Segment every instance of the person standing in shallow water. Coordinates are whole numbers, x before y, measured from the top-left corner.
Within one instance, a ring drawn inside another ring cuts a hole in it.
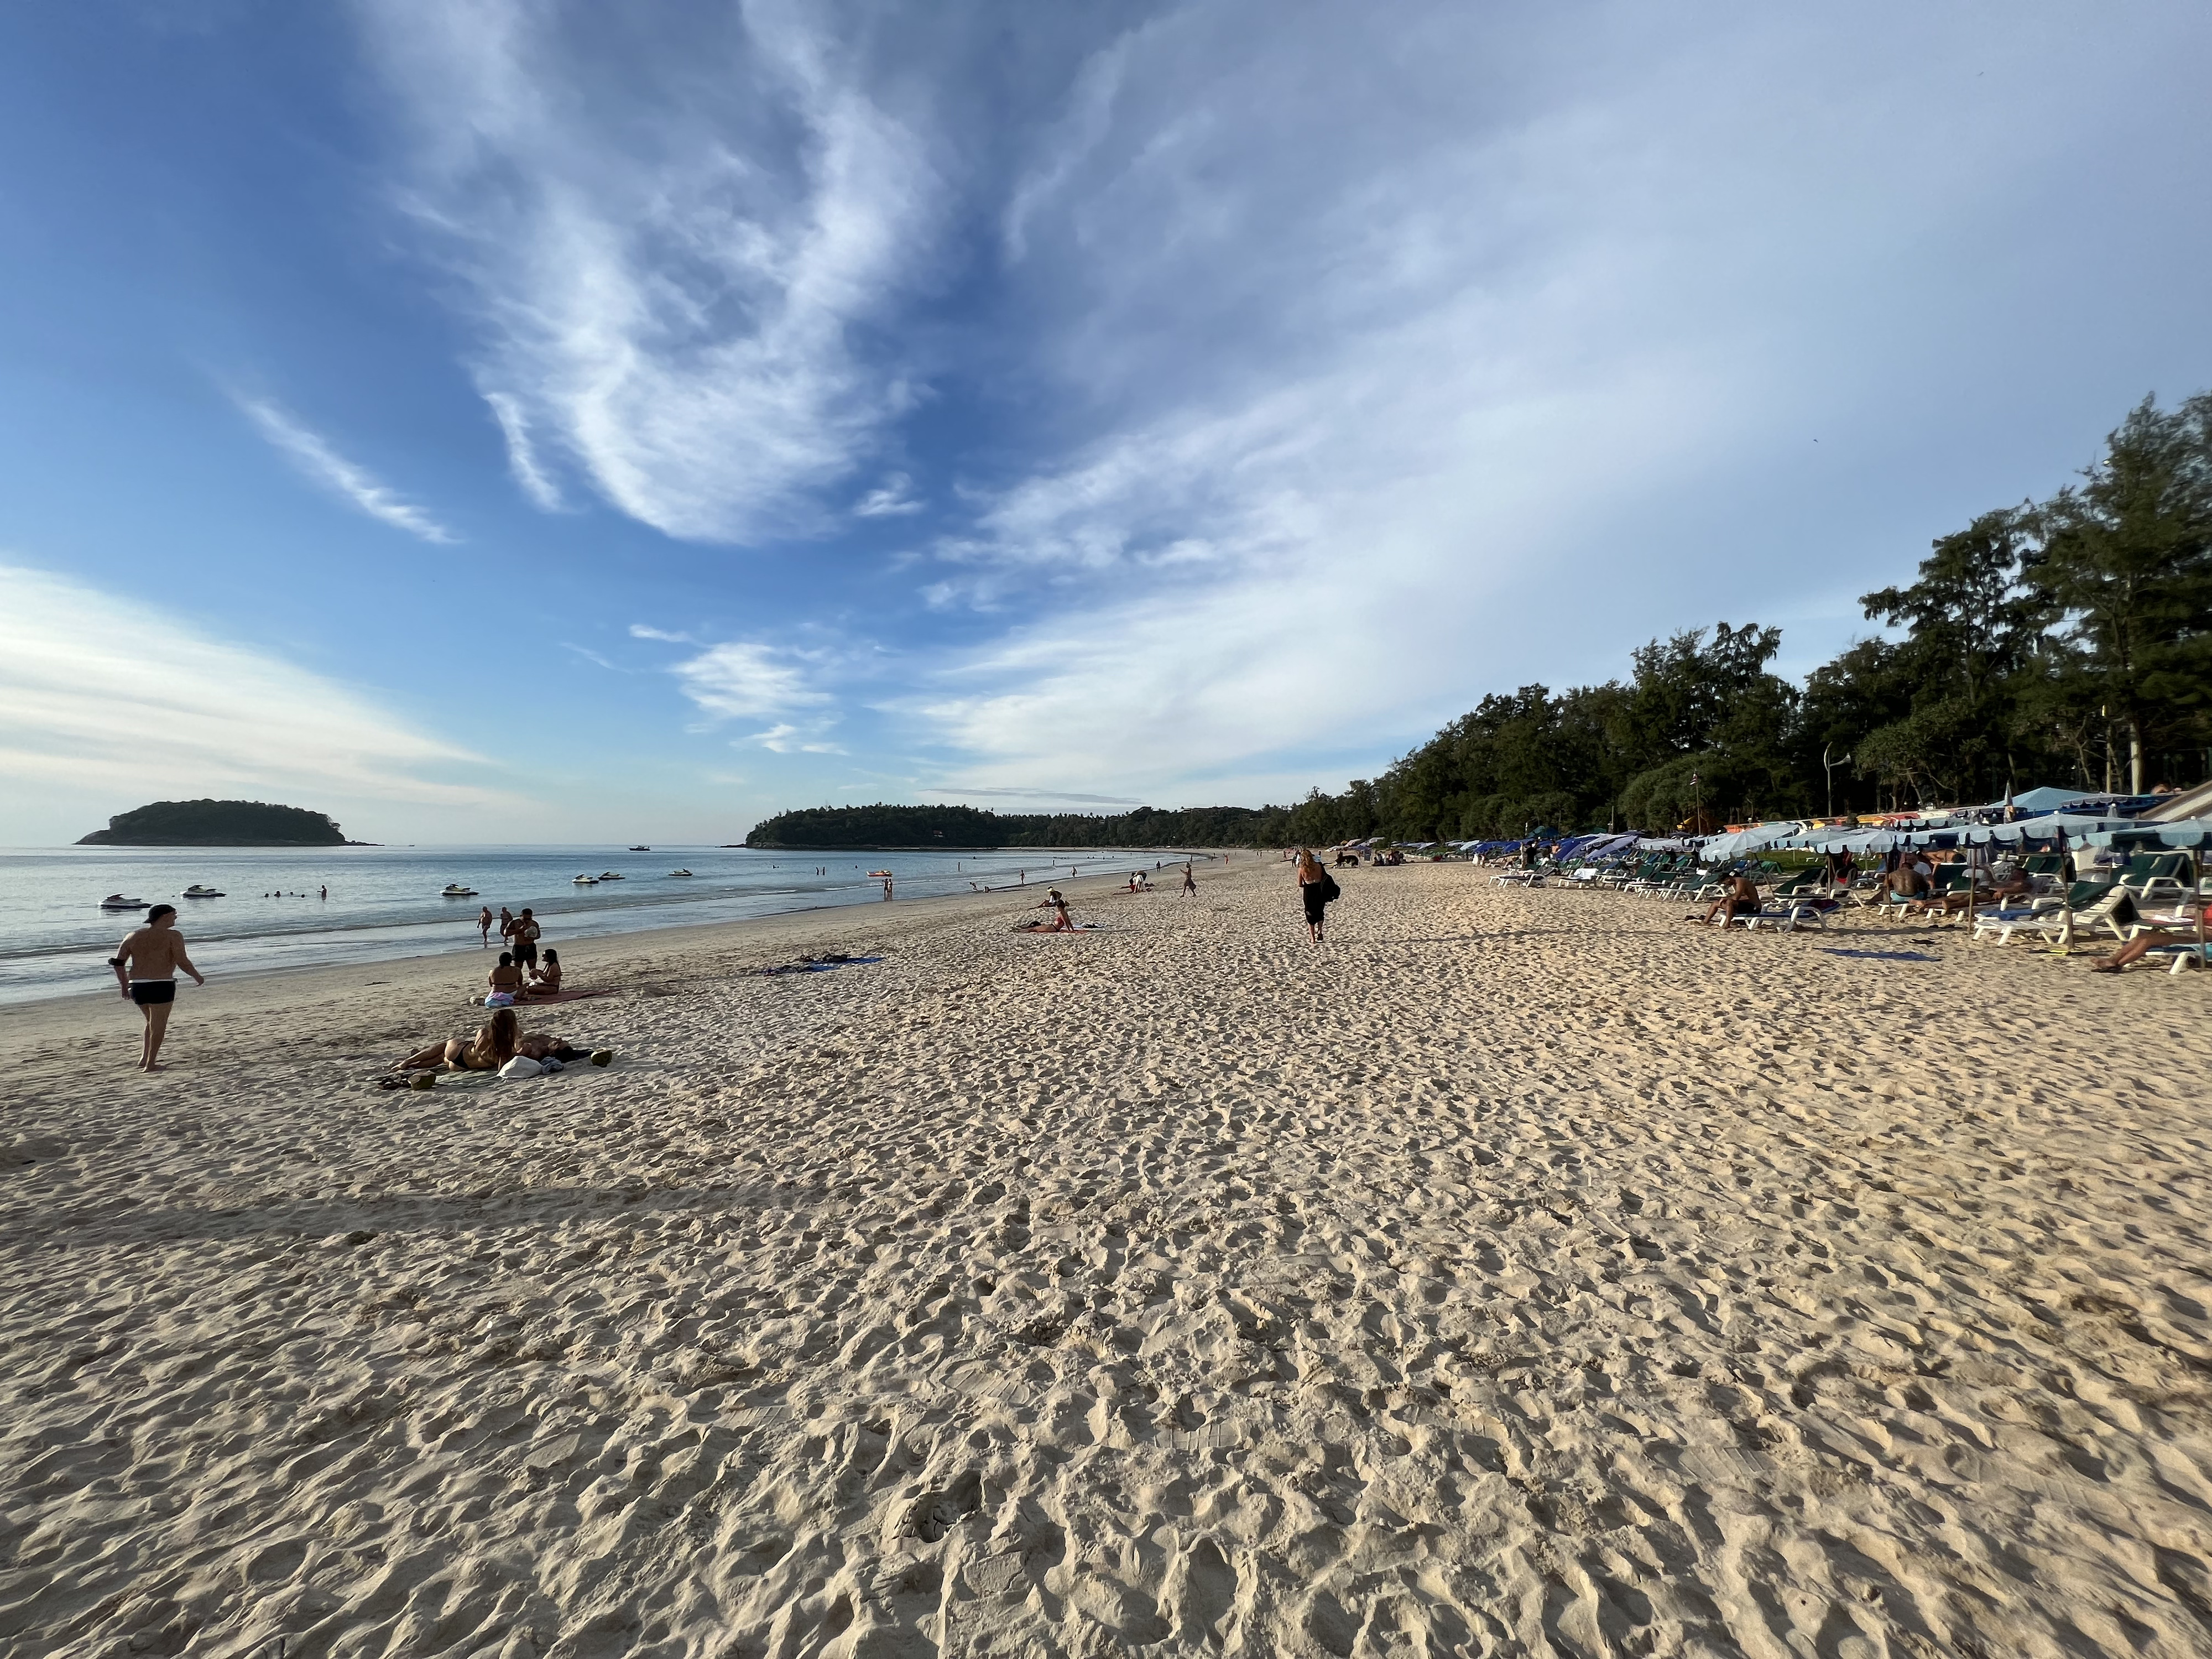
[[[140,1070],[149,1072],[159,1069],[157,1059],[175,995],[174,974],[180,969],[203,987],[206,980],[189,958],[183,936],[175,931],[175,907],[164,904],[151,907],[145,925],[126,935],[109,964],[115,973],[123,998],[138,1006],[143,1017]]]

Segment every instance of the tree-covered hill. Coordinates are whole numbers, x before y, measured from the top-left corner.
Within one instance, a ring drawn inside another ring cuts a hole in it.
[[[202,799],[192,801],[160,801],[112,817],[107,828],[82,837],[79,845],[155,846],[331,846],[348,844],[338,825],[325,814],[295,807],[256,802]]]

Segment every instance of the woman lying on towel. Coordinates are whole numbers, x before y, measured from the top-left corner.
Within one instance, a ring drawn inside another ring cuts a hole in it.
[[[516,1055],[538,1060],[574,1053],[562,1040],[544,1033],[520,1031],[517,1017],[511,1008],[494,1009],[491,1019],[471,1038],[455,1038],[434,1044],[394,1064],[395,1072],[432,1068],[459,1071],[495,1071]]]

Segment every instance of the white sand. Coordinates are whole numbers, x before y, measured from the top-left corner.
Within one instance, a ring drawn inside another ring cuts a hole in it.
[[[1730,938],[1680,926],[1679,908],[1593,894],[1498,892],[1463,867],[1348,872],[1328,945],[1308,945],[1280,866],[1206,875],[1201,897],[1085,898],[1111,933],[1018,939],[1003,898],[843,911],[708,933],[578,943],[570,975],[633,988],[529,1022],[621,1051],[608,1071],[389,1094],[366,1085],[375,1062],[468,1023],[456,959],[241,982],[182,996],[165,1076],[134,1075],[135,1014],[112,997],[7,1012],[0,1224],[0,1647],[21,1654],[364,1655],[1330,1654],[2173,1655],[2212,1653],[2212,1251],[2206,1240],[2209,975],[2092,978],[2081,964],[1905,929]],[[793,979],[733,975],[804,948],[884,951],[883,963]],[[1843,959],[1834,945],[1927,950],[1933,963]]]

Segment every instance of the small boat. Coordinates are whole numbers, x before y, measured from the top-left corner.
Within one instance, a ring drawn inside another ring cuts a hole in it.
[[[868,877],[874,878],[890,878],[893,873],[889,871],[878,869],[867,872]]]
[[[618,881],[625,878],[620,872],[606,872],[601,873],[597,879],[600,881]]]
[[[181,896],[191,898],[210,898],[227,896],[224,892],[202,884],[196,884],[185,890]]]
[[[116,894],[111,894],[101,901],[99,908],[104,910],[142,909],[148,907],[148,902]]]
[[[459,883],[450,883],[441,890],[441,896],[455,897],[477,896],[477,890]]]
[[[642,845],[634,845],[626,849],[635,852],[648,852],[652,850],[651,846]]]
[[[574,884],[597,884],[600,878],[586,874],[580,873],[573,878]]]
[[[693,872],[684,868],[679,868],[667,872],[670,878],[688,878],[692,876]]]

